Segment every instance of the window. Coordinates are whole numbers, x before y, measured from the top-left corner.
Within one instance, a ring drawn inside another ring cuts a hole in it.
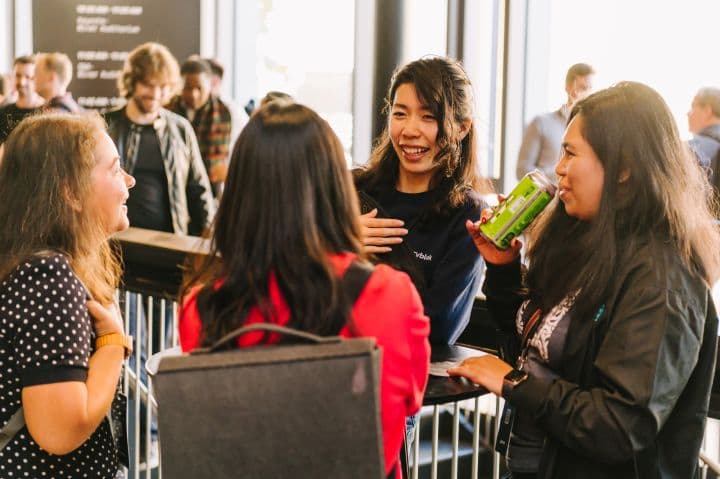
[[[420,58],[427,55],[445,55],[447,50],[447,0],[406,0],[403,6],[404,19],[403,24],[403,64]]]
[[[478,135],[478,160],[481,176],[497,180],[502,178],[501,152],[502,96],[503,82],[502,73],[503,51],[503,22],[501,1],[496,0],[477,2],[469,1],[465,3],[465,11],[463,47],[464,51],[464,65],[473,85],[475,100],[475,124]]]
[[[235,74],[239,87],[235,93],[241,103],[252,97],[257,103],[268,91],[277,90],[290,94],[298,101],[314,109],[327,120],[342,142],[348,155],[351,150],[353,125],[352,106],[354,55],[354,22],[355,0],[305,0],[301,2],[294,0],[262,0],[255,2],[238,2],[236,20],[238,25],[253,25],[256,34],[251,38],[241,33],[236,37],[238,55],[236,56]]]
[[[589,63],[598,71],[595,77],[596,90],[624,80],[639,81],[648,84],[662,95],[670,107],[682,136],[689,138],[686,115],[695,92],[702,86],[720,86],[720,63],[715,61],[711,51],[717,37],[717,20],[720,16],[720,2],[704,0],[689,0],[685,2],[672,2],[607,0],[602,2],[587,0],[552,0],[531,5],[544,11],[539,15],[547,20],[544,29],[533,23],[532,28],[538,28],[537,35],[547,35],[548,41],[543,57],[547,64],[546,76],[536,82],[545,85],[543,89],[529,90],[528,94],[538,95],[541,100],[533,103],[545,110],[556,108],[564,102],[564,75],[569,65],[581,61]],[[537,107],[526,111],[528,116],[541,112]],[[528,90],[536,83],[528,78]],[[536,37],[528,39],[529,48]]]

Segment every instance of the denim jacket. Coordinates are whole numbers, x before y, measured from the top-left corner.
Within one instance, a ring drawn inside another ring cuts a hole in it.
[[[209,181],[200,153],[197,141],[191,125],[186,119],[165,109],[161,109],[159,117],[153,124],[158,136],[167,178],[172,222],[174,233],[198,236],[210,225],[215,212],[215,206]],[[123,167],[129,174],[133,173],[137,159],[137,150],[140,139],[140,129],[136,128],[125,113],[125,106],[105,113],[105,118],[108,124],[108,133],[115,143],[120,154]]]

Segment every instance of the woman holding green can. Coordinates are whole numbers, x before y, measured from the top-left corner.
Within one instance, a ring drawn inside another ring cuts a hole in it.
[[[710,291],[720,272],[720,238],[707,200],[710,187],[704,175],[683,146],[668,106],[655,91],[639,83],[625,82],[587,97],[573,108],[562,146],[562,156],[555,170],[559,178],[557,199],[546,211],[528,249],[529,267],[523,281],[518,240],[507,250],[499,250],[479,233],[477,223],[466,226],[488,266],[484,289],[491,314],[507,332],[514,334],[514,352],[503,360],[490,356],[468,359],[449,373],[466,377],[505,398],[509,407],[504,413],[511,428],[502,428],[496,444],[504,448],[511,478],[694,478],[703,434],[715,361],[718,322]]]

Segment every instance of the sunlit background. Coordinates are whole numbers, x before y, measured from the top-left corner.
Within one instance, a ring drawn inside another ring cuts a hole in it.
[[[496,180],[496,188],[504,192],[515,184],[515,161],[525,125],[537,114],[556,109],[565,101],[564,78],[568,66],[579,61],[590,63],[598,71],[594,82],[598,89],[622,80],[639,80],[657,89],[668,102],[684,139],[689,138],[685,116],[695,92],[702,86],[720,85],[720,63],[714,59],[720,1],[710,0],[423,0],[201,0],[201,55],[217,57],[228,68],[223,88],[225,96],[241,107],[253,98],[256,102],[269,90],[285,91],[316,110],[329,121],[345,147],[349,166],[366,163],[372,146],[373,97],[388,85],[373,85],[375,57],[388,45],[375,45],[375,7],[395,1],[402,5],[402,21],[394,41],[400,44],[399,64],[427,55],[457,55],[461,58],[474,84],[476,104],[476,124],[479,132],[481,173]],[[32,52],[32,0],[0,0],[0,72],[10,72],[13,56]],[[461,49],[452,46],[452,6],[462,8]]]
[[[580,61],[591,63],[597,69],[596,84],[601,89],[621,80],[636,80],[652,86],[665,98],[675,116],[681,135],[689,139],[686,115],[695,92],[702,86],[720,86],[720,63],[716,58],[720,2],[712,0],[666,1],[635,0],[631,1],[615,0],[592,1],[586,0],[551,0],[548,15],[547,30],[550,35],[547,47],[548,78],[546,88],[536,93],[545,101],[539,106],[549,109],[564,102],[562,86],[567,65]]]

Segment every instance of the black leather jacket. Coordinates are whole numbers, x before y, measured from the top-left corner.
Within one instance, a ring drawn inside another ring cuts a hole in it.
[[[202,161],[195,134],[190,123],[180,116],[165,109],[161,109],[159,117],[153,125],[158,135],[167,178],[172,221],[174,233],[200,236],[210,224],[215,213],[215,206],[206,170]],[[135,128],[125,113],[125,106],[105,114],[109,134],[115,143],[120,154],[123,168],[132,175],[137,159],[137,149],[140,138],[140,130]]]
[[[571,317],[558,380],[547,380],[531,377],[508,392],[506,399],[520,410],[530,414],[547,433],[538,479],[578,478],[590,479],[659,478],[688,479],[694,477],[706,419],[716,357],[718,319],[709,289],[702,279],[686,270],[677,255],[659,243],[638,250],[617,276],[614,289],[606,301],[606,311],[599,319]],[[506,332],[515,331],[515,313],[523,298],[520,292],[520,262],[503,266],[488,265],[485,287],[490,312]]]

